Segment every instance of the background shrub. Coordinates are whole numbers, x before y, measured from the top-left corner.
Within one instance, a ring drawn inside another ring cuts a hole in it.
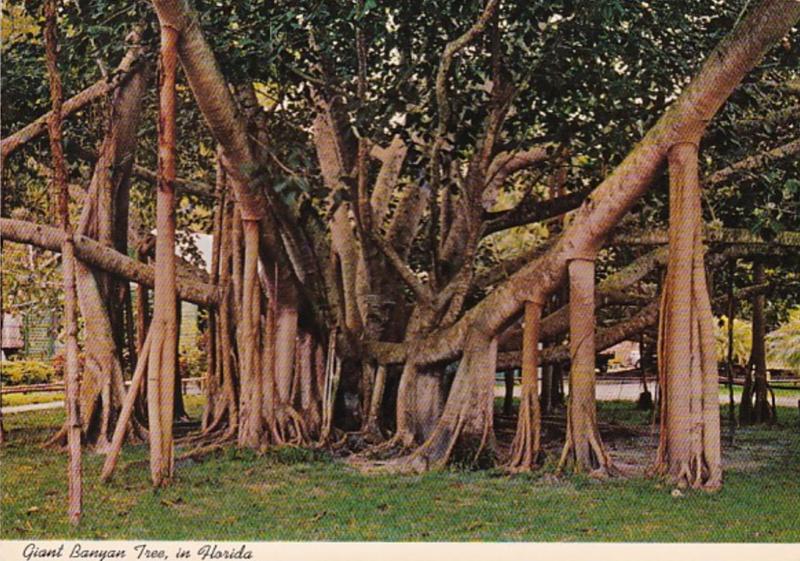
[[[5,361],[0,364],[0,377],[4,385],[21,385],[43,383],[48,383],[56,380],[55,370],[52,364],[48,362],[35,360],[19,360],[17,361]]]

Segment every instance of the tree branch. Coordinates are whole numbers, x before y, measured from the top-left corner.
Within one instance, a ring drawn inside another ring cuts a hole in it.
[[[538,222],[562,215],[580,206],[592,190],[588,189],[567,194],[557,198],[540,201],[536,201],[531,197],[524,197],[516,207],[508,210],[490,213],[485,211],[484,216],[485,223],[484,234],[486,235],[511,228]]]
[[[110,273],[129,281],[153,288],[155,277],[153,267],[128,257],[88,237],[75,234],[75,254],[80,260],[93,267]],[[64,234],[60,229],[24,221],[0,218],[0,234],[4,240],[32,245],[49,251],[60,252]],[[179,275],[177,282],[177,290],[179,298],[202,306],[213,307],[218,303],[218,292],[215,286]]]
[[[800,153],[800,139],[798,139],[768,151],[753,155],[715,172],[708,176],[704,182],[706,186],[711,186],[722,182],[734,175],[741,172],[762,167],[769,163],[790,157]]]

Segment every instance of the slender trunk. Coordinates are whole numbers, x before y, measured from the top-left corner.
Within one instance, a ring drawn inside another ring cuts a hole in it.
[[[240,423],[238,441],[240,446],[258,448],[261,442],[264,425],[262,413],[263,388],[261,364],[261,339],[260,335],[261,295],[257,269],[258,265],[259,229],[257,221],[242,220],[245,251],[244,255],[241,312],[241,334],[239,340],[240,371],[241,381],[240,406]]]
[[[510,458],[507,467],[512,471],[529,471],[537,467],[541,458],[541,413],[538,392],[539,335],[542,311],[542,302],[537,300],[526,303],[524,315],[524,326],[522,360],[522,389],[516,433],[512,445]]]
[[[150,438],[150,462],[152,483],[157,487],[167,484],[172,477],[174,468],[172,430],[173,426],[176,347],[176,315],[177,301],[175,261],[175,209],[174,180],[176,176],[175,142],[176,138],[176,92],[178,31],[165,25],[161,30],[161,68],[159,135],[159,180],[157,202],[156,275],[155,281],[154,314],[152,322],[153,338],[148,367],[148,401]]]
[[[542,370],[542,384],[540,402],[542,414],[549,414],[553,408],[552,390],[553,374],[553,364],[543,365]]]
[[[670,190],[670,221],[669,258],[666,281],[664,285],[659,335],[659,348],[661,391],[661,429],[656,469],[667,476],[674,484],[711,490],[719,488],[722,480],[720,442],[718,385],[712,313],[706,284],[701,241],[702,223],[698,174],[698,149],[696,143],[684,141],[676,144],[669,150]]]
[[[53,190],[59,222],[64,232],[64,242],[62,248],[62,271],[65,294],[64,315],[66,338],[65,387],[67,415],[67,441],[69,457],[68,466],[68,515],[71,523],[77,525],[80,521],[82,509],[81,415],[79,398],[80,388],[79,358],[75,271],[75,258],[73,232],[70,220],[68,203],[69,197],[62,141],[62,112],[63,94],[60,74],[57,67],[57,22],[58,0],[46,0],[45,5],[45,25],[44,36],[52,106],[48,127],[53,167]]]
[[[182,323],[182,304],[180,300],[176,300],[175,346],[176,350],[175,357],[174,373],[173,392],[173,404],[174,402],[173,417],[174,420],[188,420],[188,415],[186,411],[183,396],[183,389],[181,381],[182,373],[180,366],[180,343]]]
[[[765,295],[762,293],[754,296],[752,304],[753,308],[751,359],[754,371],[754,390],[753,423],[764,423],[773,421],[772,411],[769,404],[768,397],[767,369],[766,364],[765,336],[766,332],[764,312],[765,304]],[[764,264],[757,260],[754,264],[754,284],[764,284],[766,280]]]
[[[380,421],[386,383],[387,367],[382,364],[377,367],[370,404],[363,431],[369,438],[373,438],[379,440],[383,438],[380,429]]]
[[[513,404],[514,382],[515,374],[514,369],[509,369],[504,372],[504,385],[505,391],[503,405],[503,414],[510,417],[513,413]]]
[[[559,465],[559,471],[571,464],[576,472],[586,471],[595,476],[607,476],[612,468],[611,460],[605,451],[598,429],[595,393],[595,356],[594,277],[595,267],[593,258],[577,258],[570,261],[568,265],[570,293],[570,346],[571,364],[567,413],[567,430],[566,439]]]
[[[728,306],[727,317],[728,315],[727,336],[727,357],[726,364],[728,379],[729,407],[729,443],[732,447],[735,439],[736,423],[735,403],[734,394],[734,328],[736,301],[734,295],[734,275],[736,267],[736,260],[734,259],[729,262]]]

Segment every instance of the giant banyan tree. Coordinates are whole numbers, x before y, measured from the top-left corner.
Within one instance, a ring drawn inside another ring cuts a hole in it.
[[[549,401],[553,372],[565,372],[570,386],[559,468],[604,477],[620,473],[601,438],[595,407],[595,354],[620,341],[647,333],[658,353],[660,442],[654,468],[678,484],[714,490],[722,484],[718,387],[712,311],[719,306],[709,273],[724,263],[796,253],[797,233],[764,237],[708,214],[702,198],[769,165],[787,176],[797,170],[797,105],[784,106],[797,72],[799,2],[766,0],[719,15],[703,3],[615,10],[494,0],[468,3],[430,2],[428,8],[382,7],[367,0],[305,8],[283,1],[271,5],[155,0],[119,15],[116,66],[101,64],[103,77],[64,101],[58,116],[72,170],[68,190],[75,231],[18,212],[0,218],[3,239],[55,252],[73,247],[83,362],[78,408],[84,446],[107,455],[103,478],[111,477],[124,441],[149,442],[153,485],[169,483],[179,451],[234,445],[261,450],[281,444],[327,447],[349,455],[354,464],[393,471],[425,471],[455,462],[525,471],[542,465],[540,384]],[[173,426],[181,415],[177,321],[180,300],[205,309],[205,402],[200,429],[173,440]],[[44,136],[53,113],[39,112],[39,118],[2,133],[6,207],[15,207],[13,174],[52,178],[60,173],[27,152]],[[522,395],[511,448],[498,447],[494,424],[495,374],[521,367]],[[208,211],[205,230],[213,239],[209,271],[175,254],[186,200]],[[729,146],[731,131],[750,130],[770,118],[772,140]],[[761,87],[781,110],[764,117],[750,87]],[[59,23],[75,27],[85,15],[63,6]],[[103,108],[94,127],[74,122],[100,104]],[[63,446],[75,424],[68,424],[50,443]],[[765,282],[763,268],[757,283],[740,294],[756,295]],[[721,207],[751,189],[723,193]],[[138,207],[144,199],[155,210],[147,219]],[[62,73],[73,59],[61,52]]]

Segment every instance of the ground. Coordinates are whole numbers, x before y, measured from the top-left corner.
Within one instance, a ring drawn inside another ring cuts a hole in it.
[[[796,409],[781,408],[778,427],[738,430],[735,447],[725,449],[726,480],[720,493],[685,492],[675,497],[671,487],[642,475],[602,482],[579,476],[554,478],[552,457],[539,474],[510,477],[499,471],[451,471],[414,476],[364,475],[325,454],[285,447],[262,456],[231,448],[201,462],[189,461],[177,465],[178,480],[168,489],[156,492],[150,489],[145,447],[126,447],[115,480],[108,486],[98,483],[103,457],[86,455],[86,492],[84,521],[78,530],[69,526],[64,515],[66,454],[42,450],[39,445],[63,419],[61,409],[13,414],[4,419],[11,438],[0,454],[2,502],[0,513],[0,537],[4,539],[59,538],[273,540],[405,540],[646,541],[759,541],[800,542],[800,423]],[[654,447],[647,413],[634,411],[630,402],[600,403],[600,419],[610,427],[622,423],[637,425],[644,437],[615,436],[608,438],[613,457],[626,464],[644,466]],[[197,412],[197,399],[191,397],[190,408]]]

